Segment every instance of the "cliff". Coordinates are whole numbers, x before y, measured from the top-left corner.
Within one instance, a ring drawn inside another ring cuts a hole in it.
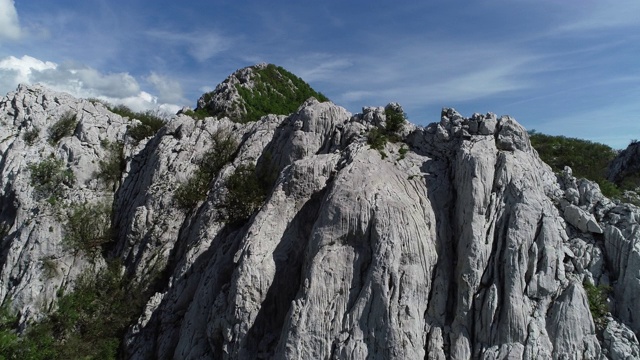
[[[120,357],[138,359],[372,358],[379,359],[633,358],[639,356],[640,310],[640,246],[637,207],[607,200],[594,182],[574,178],[569,167],[557,175],[540,160],[525,131],[512,117],[475,114],[467,119],[452,109],[443,109],[440,122],[421,127],[394,121],[403,112],[398,104],[366,108],[355,116],[333,103],[308,99],[291,115],[267,115],[254,122],[239,123],[222,116],[197,120],[182,113],[170,119],[158,133],[138,143],[130,140],[132,121],[110,112],[106,107],[37,87],[22,86],[0,100],[1,137],[2,243],[0,298],[20,314],[22,328],[55,312],[60,287],[70,293],[80,276],[118,261],[118,270],[132,283],[142,285],[146,304],[123,336]],[[109,239],[80,248],[69,246],[72,229],[65,214],[77,204],[97,204],[105,200],[111,205]],[[63,181],[56,199],[40,195],[33,177],[35,165],[54,158],[75,175],[75,181]],[[112,144],[120,142],[123,167],[110,188],[97,177]],[[45,138],[59,118],[72,112],[77,122],[71,133],[55,143]],[[37,128],[39,136],[28,145],[24,134]]]

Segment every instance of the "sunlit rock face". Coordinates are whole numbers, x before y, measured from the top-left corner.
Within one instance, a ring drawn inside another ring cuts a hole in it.
[[[634,206],[617,204],[604,197],[594,183],[572,177],[570,169],[555,175],[530,145],[527,133],[512,117],[475,114],[467,119],[452,109],[443,109],[440,122],[421,127],[406,123],[393,141],[376,150],[366,142],[371,129],[386,125],[385,107],[368,107],[355,116],[333,103],[308,99],[293,115],[268,115],[257,121],[239,125],[226,118],[193,119],[184,115],[174,116],[155,136],[135,145],[126,135],[131,121],[109,112],[105,107],[37,87],[22,87],[0,100],[0,134],[3,232],[0,283],[0,297],[35,317],[45,307],[55,307],[55,293],[62,285],[72,289],[74,279],[86,268],[104,266],[104,257],[119,257],[124,271],[143,283],[153,277],[155,292],[137,321],[127,332],[123,347],[127,359],[327,359],[465,359],[624,358],[638,355],[638,303],[640,260],[637,226],[640,213]],[[114,244],[96,259],[65,249],[63,228],[45,199],[38,199],[30,179],[29,164],[44,160],[52,154],[77,176],[75,184],[66,186],[60,203],[107,201],[112,205]],[[175,191],[197,171],[198,161],[211,145],[211,134],[227,133],[239,144],[231,159],[207,185],[207,195],[188,210],[177,205]],[[245,164],[268,169],[273,178],[265,199],[246,221],[229,224],[225,199],[230,192],[228,179]],[[113,189],[103,186],[93,175],[106,155],[105,141],[122,141],[125,167]],[[583,283],[611,285],[607,327],[598,330]],[[72,134],[54,145],[46,140],[53,120],[69,110],[77,114],[78,123]],[[39,127],[40,139],[27,146],[24,131]],[[55,259],[59,271],[51,277],[41,259]],[[398,104],[386,107],[402,112]]]

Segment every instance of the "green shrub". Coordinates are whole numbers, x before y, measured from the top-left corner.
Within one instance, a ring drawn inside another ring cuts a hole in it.
[[[595,182],[597,182],[603,195],[610,198],[618,198],[622,195],[622,191],[613,183],[605,179],[599,179]]]
[[[230,175],[226,182],[227,193],[222,206],[226,211],[226,223],[233,226],[239,226],[246,222],[253,214],[264,202],[271,188],[274,177],[270,164],[261,166],[260,171],[256,171],[256,166],[252,164],[241,164],[235,169],[234,173]]]
[[[23,140],[24,140],[26,144],[30,146],[34,144],[39,137],[40,128],[34,127],[30,130],[26,131],[23,135]]]
[[[107,244],[111,239],[111,206],[106,203],[99,203],[95,204],[83,203],[72,207],[67,214],[67,220],[64,226],[65,235],[63,241],[67,247],[77,252],[82,252],[93,258],[101,252],[103,245]]]
[[[124,155],[124,144],[119,141],[114,142],[104,141],[102,145],[107,151],[105,159],[99,161],[99,168],[95,176],[107,187],[111,187],[115,189],[120,182],[122,174],[126,167],[126,163]]]
[[[64,194],[66,187],[70,187],[74,185],[75,181],[75,177],[71,169],[66,169],[62,160],[52,158],[43,160],[39,163],[29,165],[31,185],[35,188],[37,196],[41,198],[47,198],[49,202],[53,204],[57,202]]]
[[[128,107],[124,105],[117,105],[113,106],[109,105],[107,106],[109,110],[110,111],[123,117],[128,117],[126,118],[132,119],[136,117],[136,112],[135,112]]]
[[[212,144],[210,149],[204,153],[202,157],[197,162],[198,167],[192,176],[187,182],[180,185],[174,194],[174,199],[180,208],[186,210],[193,209],[199,202],[205,200],[211,181],[215,179],[224,166],[232,160],[238,145],[236,141],[231,134],[226,131],[218,131],[211,136]]]
[[[603,285],[596,286],[585,281],[583,284],[587,297],[590,311],[592,315],[595,324],[600,331],[606,327],[606,316],[609,311],[607,301],[608,295],[611,291],[611,287]]]
[[[134,117],[141,122],[141,123],[134,126],[130,128],[128,133],[132,138],[138,142],[146,138],[150,137],[154,135],[165,125],[165,121],[159,117],[155,116],[150,111],[145,113],[139,114]]]
[[[399,150],[399,156],[398,160],[401,160],[405,158],[407,153],[409,149],[403,145],[402,145],[400,149]]]
[[[15,329],[18,325],[18,317],[11,311],[9,303],[5,303],[0,309],[0,359],[9,359],[16,358],[20,348],[21,348],[20,339]]]
[[[110,107],[109,103],[103,100],[96,98],[87,98],[86,100],[88,101],[95,106],[100,105],[104,106],[108,108]]]
[[[56,145],[62,138],[73,135],[78,123],[76,119],[77,115],[70,111],[68,111],[62,115],[60,119],[53,125],[48,129],[49,135],[49,141],[52,145]]]
[[[142,286],[132,281],[121,273],[121,265],[117,262],[112,262],[105,268],[96,273],[88,272],[80,276],[76,282],[74,290],[66,294],[60,290],[57,310],[50,313],[39,323],[31,323],[22,337],[15,334],[16,323],[11,316],[5,321],[0,320],[0,358],[13,359],[118,359],[118,350],[125,331],[140,313],[149,294],[145,293]]]
[[[388,140],[386,135],[384,131],[380,128],[374,126],[367,134],[367,142],[371,148],[377,150],[382,151]]]
[[[182,113],[185,115],[193,118],[198,120],[202,120],[209,116],[212,116],[204,109],[198,109],[194,110],[188,110]]]
[[[608,165],[616,157],[616,152],[609,146],[585,140],[560,136],[552,136],[539,133],[534,130],[530,130],[529,137],[532,145],[539,155],[542,160],[550,166],[555,172],[559,172],[563,170],[565,166],[571,167],[574,176],[578,178],[585,178],[598,183],[603,194],[608,197],[619,197],[621,192],[620,188],[606,179]]]
[[[400,133],[404,127],[406,120],[406,115],[402,112],[396,110],[388,106],[385,110],[386,121],[384,127],[373,127],[367,134],[367,142],[372,149],[377,149],[384,160],[388,155],[384,152],[384,147],[388,141],[395,142],[400,141]],[[403,158],[408,149],[401,148],[401,158]]]
[[[55,259],[51,257],[45,257],[41,259],[41,260],[43,272],[46,279],[50,279],[55,277],[59,274],[58,265]]]
[[[130,128],[128,134],[137,142],[154,135],[165,125],[165,120],[156,115],[152,111],[140,112],[135,112],[125,105],[117,105],[108,107],[110,111],[119,115],[131,119],[129,120],[136,119],[140,121],[140,124],[135,125]]]

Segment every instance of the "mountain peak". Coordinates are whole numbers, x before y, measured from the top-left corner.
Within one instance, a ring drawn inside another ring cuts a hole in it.
[[[229,76],[211,92],[204,94],[198,99],[196,113],[219,117],[227,117],[233,121],[243,123],[257,120],[263,116],[269,114],[287,115],[293,112],[309,98],[313,97],[322,102],[328,100],[324,95],[316,91],[300,78],[282,67],[272,64],[261,63],[240,69]]]

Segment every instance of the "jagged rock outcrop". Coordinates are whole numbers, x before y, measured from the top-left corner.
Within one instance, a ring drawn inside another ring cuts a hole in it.
[[[104,143],[121,141],[126,131],[126,122],[118,115],[112,113],[100,104],[74,98],[67,94],[53,92],[38,86],[21,86],[0,100],[0,151],[2,155],[0,166],[0,201],[1,207],[0,218],[2,233],[0,268],[0,301],[5,304],[11,302],[13,308],[19,310],[23,322],[55,306],[57,295],[63,290],[71,291],[76,277],[86,269],[100,265],[100,260],[69,248],[64,244],[66,215],[74,204],[112,202],[112,192],[100,183],[95,174],[99,169],[99,162],[108,156]],[[46,186],[56,186],[56,195],[38,193],[36,184],[32,178],[34,166],[46,163],[60,165],[59,171],[70,171],[76,180],[69,183],[53,184],[59,180],[50,172],[42,180],[52,182]],[[59,120],[65,117],[71,121],[70,133],[56,142],[52,141],[52,132]]]
[[[180,242],[191,244],[191,254],[179,256],[168,288],[153,298],[139,324],[129,332],[127,346],[130,357],[231,358],[472,358],[558,358],[567,357],[596,358],[603,354],[581,281],[608,282],[602,251],[593,241],[602,231],[597,224],[576,222],[572,228],[561,219],[567,207],[579,207],[581,219],[598,217],[600,207],[613,205],[592,189],[589,194],[567,173],[564,185],[535,155],[524,131],[512,118],[476,115],[468,120],[453,111],[446,111],[441,122],[422,129],[407,128],[406,141],[411,151],[400,157],[400,145],[388,144],[385,150],[393,154],[387,160],[365,143],[362,134],[372,126],[383,124],[383,108],[368,108],[355,117],[331,103],[308,102],[287,119],[268,119],[240,130],[253,146],[250,156],[239,156],[229,168],[267,152],[281,174],[266,203],[241,229],[222,224],[215,215],[221,178],[215,181],[210,196],[187,222],[194,225],[180,235]]]
[[[355,116],[335,104],[308,99],[290,116],[267,115],[256,122],[237,124],[227,118],[196,120],[184,115],[175,116],[154,137],[137,145],[127,142],[127,121],[98,105],[35,87],[22,87],[0,101],[2,128],[2,220],[10,229],[2,240],[1,297],[14,300],[19,308],[55,307],[55,290],[74,279],[92,261],[82,253],[70,254],[63,244],[63,225],[48,217],[46,200],[35,200],[26,162],[35,162],[53,152],[77,175],[78,183],[65,189],[62,204],[113,197],[113,227],[116,241],[110,256],[121,257],[124,270],[142,284],[151,284],[156,291],[124,339],[123,358],[138,359],[370,358],[377,359],[633,358],[639,355],[637,319],[640,263],[637,207],[612,202],[601,194],[596,183],[573,177],[569,168],[555,175],[530,145],[526,131],[511,117],[475,114],[468,119],[451,109],[444,109],[440,121],[421,128],[407,123],[395,137],[402,140],[374,150],[367,142],[367,134],[375,127],[386,128],[385,107],[368,107]],[[239,146],[208,183],[206,195],[189,208],[181,207],[175,193],[196,174],[215,133],[229,134]],[[230,178],[251,164],[266,178],[272,177],[265,199],[246,221],[229,221]],[[125,168],[114,195],[91,176],[105,152],[99,140],[124,141]],[[32,148],[25,145],[21,134],[37,124],[42,137],[52,120],[70,109],[79,113],[76,131],[53,146],[42,140]],[[594,318],[584,283],[610,286],[608,318]],[[43,271],[37,260],[52,255],[67,269],[53,281],[43,280]],[[231,99],[212,99],[224,108]],[[387,107],[401,113],[402,107],[392,103]]]

